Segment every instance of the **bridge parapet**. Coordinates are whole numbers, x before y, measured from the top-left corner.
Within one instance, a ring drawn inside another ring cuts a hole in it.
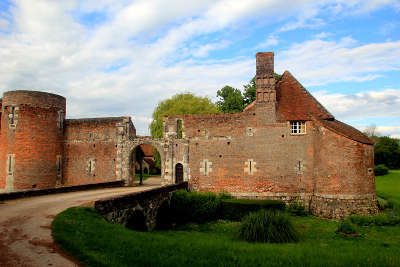
[[[153,189],[104,200],[96,201],[95,204],[95,208],[107,221],[119,223],[129,228],[140,230],[150,231],[155,229],[157,224],[157,215],[160,207],[167,205],[168,208],[173,192],[181,189],[188,190],[188,182],[182,182],[182,183],[164,186]]]

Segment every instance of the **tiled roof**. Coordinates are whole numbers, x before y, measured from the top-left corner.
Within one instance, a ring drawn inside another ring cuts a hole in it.
[[[312,117],[319,119],[331,119],[335,118],[311,95],[311,94],[286,70],[277,84],[276,88],[278,105],[277,106],[277,120],[311,120]]]
[[[320,121],[325,127],[330,129],[339,134],[349,138],[356,141],[366,144],[374,144],[374,141],[358,130],[353,127],[342,122],[337,120],[320,120]]]
[[[152,157],[153,155],[153,149],[154,149],[152,145],[147,144],[143,144],[141,145],[140,146],[140,147],[143,152],[145,157]]]

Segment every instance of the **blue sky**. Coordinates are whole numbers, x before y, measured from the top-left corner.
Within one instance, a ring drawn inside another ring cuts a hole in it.
[[[47,91],[67,96],[67,113],[70,118],[131,115],[139,135],[147,135],[152,112],[159,101],[181,92],[190,92],[216,100],[216,91],[226,85],[242,88],[255,74],[255,52],[275,51],[275,68],[278,73],[288,70],[338,119],[362,129],[375,124],[379,133],[400,138],[400,19],[400,1],[388,0],[293,1],[249,0],[213,0],[191,1],[169,0],[167,6],[163,0],[123,1],[89,0],[84,1],[22,1],[0,0],[0,92],[18,89]]]

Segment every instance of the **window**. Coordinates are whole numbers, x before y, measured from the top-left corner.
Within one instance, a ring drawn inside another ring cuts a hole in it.
[[[58,127],[61,131],[63,129],[64,121],[64,113],[61,109],[58,113],[58,117],[57,122]]]
[[[88,166],[88,170],[89,174],[94,174],[95,168],[95,159],[89,159]]]
[[[57,155],[56,158],[57,174],[57,176],[61,176],[62,170],[62,157],[61,155]]]
[[[14,154],[8,154],[7,157],[7,175],[12,175],[14,174],[15,156]]]
[[[291,134],[305,134],[306,132],[306,126],[305,121],[292,121],[290,122],[291,128]]]

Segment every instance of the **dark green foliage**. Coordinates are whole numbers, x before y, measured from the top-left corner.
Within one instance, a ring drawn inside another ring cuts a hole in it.
[[[374,224],[377,226],[391,226],[396,225],[400,223],[400,215],[395,213],[392,211],[388,212],[390,213],[380,214],[373,217],[374,221]]]
[[[244,108],[244,102],[242,94],[240,90],[229,86],[226,86],[221,89],[217,91],[217,97],[219,97],[219,101],[217,101],[217,105],[219,110],[224,113],[233,113],[242,112]]]
[[[204,193],[192,192],[190,193],[184,190],[178,190],[180,191],[174,192],[171,201],[171,211],[177,223],[198,222],[205,222],[217,219],[219,214],[220,201],[215,193]]]
[[[393,209],[393,202],[387,200],[379,197],[377,198],[378,200],[378,208],[381,210],[389,209]]]
[[[374,167],[374,170],[375,176],[380,176],[388,174],[389,170],[384,164],[379,164]]]
[[[374,223],[374,217],[372,216],[367,216],[355,215],[351,215],[351,216],[347,218],[354,224],[358,225],[359,226],[366,226],[373,225]]]
[[[389,169],[399,169],[400,167],[400,146],[399,141],[400,140],[384,136],[386,137],[376,137],[376,142],[374,151],[375,153],[375,164],[377,165],[382,164],[386,165]]]
[[[154,159],[155,167],[161,170],[161,157],[157,149],[153,149],[153,155]]]
[[[377,214],[379,215],[369,216],[353,215],[348,218],[351,222],[359,226],[373,226],[371,225],[380,226],[391,226],[396,225],[400,223],[400,216],[396,212],[390,211],[386,213]]]
[[[159,230],[166,230],[171,229],[172,225],[171,210],[168,201],[164,201],[158,209],[157,211],[156,222],[156,229]]]
[[[254,101],[256,100],[256,85],[255,78],[253,78],[248,84],[244,85],[243,84],[243,89],[244,105],[246,106],[250,104]]]
[[[221,192],[218,194],[218,198],[222,200],[223,199],[234,199],[234,197],[229,193],[225,192]]]
[[[220,214],[222,219],[230,220],[234,221],[238,221],[248,214],[253,211],[257,211],[261,209],[265,209],[284,210],[285,208],[285,204],[283,201],[275,200],[259,200],[237,199],[222,199],[221,202]]]
[[[337,232],[347,234],[358,234],[359,229],[357,228],[359,227],[350,220],[346,219],[341,221],[340,222],[337,231]]]
[[[288,207],[288,212],[293,215],[300,216],[306,216],[308,215],[308,211],[306,209],[305,205],[302,203],[295,201],[293,202],[291,202]]]
[[[234,113],[243,111],[244,108],[256,100],[256,84],[255,77],[247,84],[243,85],[243,93],[238,89],[234,88],[230,86],[226,86],[221,89],[217,91],[217,96],[221,99],[217,103],[219,110],[225,113]],[[274,73],[276,83],[281,77],[281,75]]]
[[[299,240],[299,235],[297,231],[294,227],[289,219],[289,215],[281,211],[275,210],[259,210],[259,211],[251,213],[242,220],[239,230],[239,237],[244,240],[251,242],[283,243],[296,242]]]

